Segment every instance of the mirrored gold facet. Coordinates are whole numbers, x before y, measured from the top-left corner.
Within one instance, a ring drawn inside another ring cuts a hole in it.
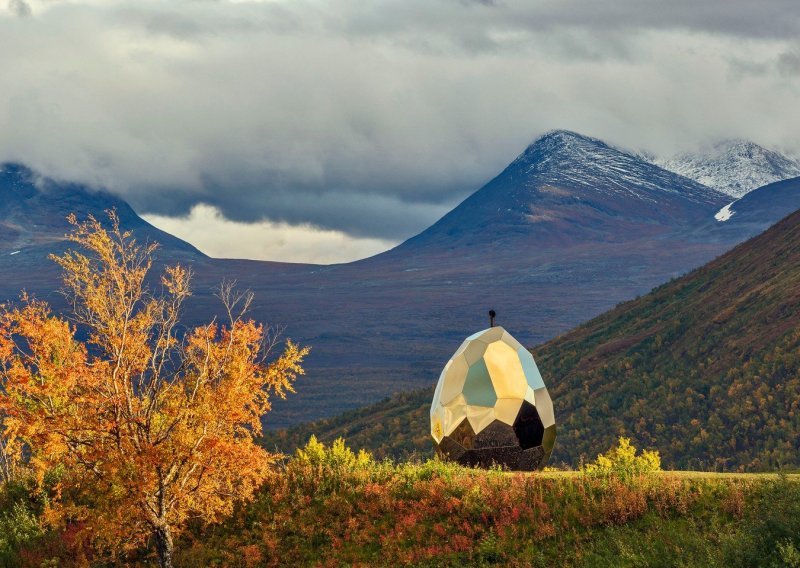
[[[446,435],[444,428],[444,407],[439,406],[432,412],[431,419],[431,434],[437,444],[441,443],[442,438]]]
[[[495,419],[494,407],[489,407],[469,405],[466,408],[466,415],[475,433],[478,434]]]
[[[507,344],[498,340],[488,346],[484,354],[484,359],[492,381],[496,394],[498,398],[523,398],[528,386],[525,375],[517,351]]]
[[[462,342],[458,348],[454,353],[454,356],[460,355],[464,353],[464,351],[466,348],[471,342],[472,341],[468,338]]]
[[[529,385],[527,389],[526,388],[526,393],[524,397],[524,400],[535,406],[535,396],[533,388],[532,389]]]
[[[527,349],[523,348],[517,351],[520,361],[525,373],[528,384],[534,389],[543,388],[545,386],[540,373],[531,353]]]
[[[501,327],[497,326],[498,327],[489,328],[473,335],[474,339],[482,342],[488,345],[489,344],[501,340],[501,339],[505,330]]]
[[[463,355],[468,365],[471,366],[481,360],[487,347],[485,343],[475,340],[474,340],[465,348]]]
[[[482,358],[469,367],[464,383],[463,394],[468,404],[473,405],[490,407],[495,404],[497,397],[487,368],[484,360]]]
[[[463,395],[460,394],[456,397],[446,406],[444,406],[444,431],[445,435],[449,435],[466,417],[466,413],[467,405]]]
[[[546,428],[555,424],[553,404],[548,392],[546,388],[534,389],[535,405],[544,426]]]
[[[513,426],[518,414],[523,401],[521,398],[499,398],[494,408],[496,419],[509,425]]]
[[[443,388],[445,381],[445,376],[448,369],[452,363],[452,358],[445,366],[438,380],[436,385],[432,402],[431,411],[431,415],[432,415],[434,408],[440,403],[441,399],[441,392]]]
[[[445,406],[457,396],[462,393],[468,370],[468,366],[463,355],[455,355],[448,363],[440,378],[439,382],[442,386],[439,401]]]
[[[504,330],[501,339],[505,343],[506,343],[516,350],[523,348],[522,344],[517,341],[511,334]]]

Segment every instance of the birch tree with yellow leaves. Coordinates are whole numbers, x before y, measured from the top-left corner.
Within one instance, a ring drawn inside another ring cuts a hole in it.
[[[81,223],[71,216],[73,231],[68,238],[79,247],[53,259],[63,268],[65,289],[74,315],[69,320],[53,313],[46,303],[23,295],[20,305],[0,308],[0,411],[3,464],[22,464],[41,485],[47,474],[60,471],[45,518],[53,524],[72,522],[97,544],[122,552],[146,545],[154,546],[161,567],[173,565],[173,540],[191,518],[212,523],[231,513],[235,503],[249,500],[269,474],[276,457],[255,443],[272,396],[284,397],[303,370],[301,364],[308,350],[287,340],[281,353],[271,358],[267,329],[245,316],[253,296],[237,293],[231,285],[222,285],[219,295],[227,320],[184,330],[180,327],[181,306],[190,295],[190,272],[181,266],[168,267],[161,278],[159,294],[149,291],[146,282],[156,245],[137,243],[132,234],[121,229],[115,212],[109,212],[109,230],[93,217]]]

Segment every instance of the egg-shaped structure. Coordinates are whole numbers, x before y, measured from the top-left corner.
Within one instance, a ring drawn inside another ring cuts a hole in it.
[[[467,338],[444,367],[436,387],[430,412],[431,432],[440,455],[467,465],[487,467],[496,464],[515,470],[532,470],[543,467],[547,463],[554,445],[556,434],[553,404],[531,353],[501,327],[497,326],[479,332]]]

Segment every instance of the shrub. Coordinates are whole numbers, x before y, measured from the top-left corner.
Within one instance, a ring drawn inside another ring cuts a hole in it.
[[[27,504],[21,501],[15,501],[11,507],[0,515],[0,565],[15,565],[16,552],[22,547],[31,543],[42,535],[39,521],[35,514]]]
[[[617,444],[606,452],[598,455],[595,461],[585,465],[581,469],[582,473],[593,476],[615,476],[626,479],[645,474],[661,471],[661,463],[658,451],[645,450],[637,456],[637,450],[631,443],[630,438],[620,437]]]

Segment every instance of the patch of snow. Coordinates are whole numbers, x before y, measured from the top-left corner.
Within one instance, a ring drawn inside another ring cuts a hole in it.
[[[736,202],[734,201],[724,207],[717,212],[714,217],[718,222],[724,222],[730,219],[736,212],[731,210],[731,206]]]

